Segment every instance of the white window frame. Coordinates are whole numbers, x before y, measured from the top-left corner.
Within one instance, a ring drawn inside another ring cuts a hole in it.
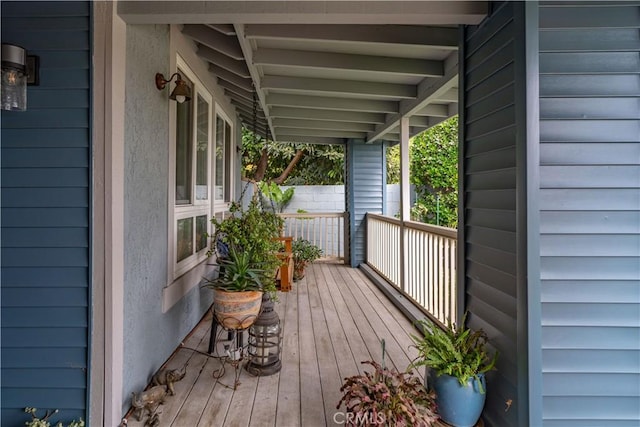
[[[226,188],[227,182],[227,174],[233,173],[233,165],[235,164],[234,135],[234,123],[220,106],[216,103],[212,121],[213,128],[212,143],[214,151],[217,143],[217,120],[218,116],[229,126],[230,138],[231,143],[229,147],[230,153],[223,152],[223,199],[216,199],[215,194],[215,187],[216,165],[214,160],[212,160],[212,187],[211,195],[216,213],[217,212],[228,210],[231,200],[225,200],[225,194],[230,194],[232,200],[234,193],[234,179],[229,180],[229,189]],[[211,158],[215,159],[215,152],[212,152]],[[227,154],[229,159],[229,165],[226,164]],[[229,166],[230,170],[226,170],[226,166]]]
[[[207,216],[207,233],[211,232],[210,219],[213,213],[212,187],[213,181],[213,157],[214,125],[211,121],[215,118],[213,96],[182,58],[178,54],[177,59],[177,71],[193,83],[192,96],[193,110],[192,136],[193,140],[191,162],[191,173],[192,199],[190,204],[176,205],[175,185],[176,151],[177,107],[171,108],[172,134],[170,139],[172,155],[171,159],[170,172],[170,208],[171,214],[169,249],[171,254],[171,267],[170,281],[175,280],[202,262],[206,260],[210,239],[208,238],[205,247],[186,258],[178,262],[177,258],[178,226],[178,221],[182,219],[193,218],[192,244],[195,252],[196,244],[196,216]],[[207,158],[209,195],[209,200],[197,200],[196,193],[197,155],[196,151],[197,125],[197,98],[198,94],[209,104],[208,125],[208,154]]]

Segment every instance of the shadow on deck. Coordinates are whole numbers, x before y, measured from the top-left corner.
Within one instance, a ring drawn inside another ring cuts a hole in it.
[[[359,363],[365,360],[381,360],[381,338],[386,341],[386,364],[400,370],[405,370],[416,354],[411,345],[410,335],[418,331],[359,270],[336,264],[316,263],[308,267],[306,277],[293,285],[292,292],[278,294],[280,300],[276,305],[283,329],[282,370],[273,376],[256,377],[241,369],[239,378],[240,384],[235,391],[223,385],[234,383],[234,369],[227,364],[224,374],[217,383],[214,374],[221,366],[221,360],[206,356],[211,324],[210,312],[196,327],[167,363],[168,369],[180,369],[187,363],[187,373],[184,379],[175,385],[176,395],[168,397],[158,410],[160,426],[266,426],[307,427],[331,425],[340,425],[344,418],[336,407],[341,395],[339,390],[343,379],[370,368]],[[130,415],[129,426],[143,426],[145,422],[138,422]]]

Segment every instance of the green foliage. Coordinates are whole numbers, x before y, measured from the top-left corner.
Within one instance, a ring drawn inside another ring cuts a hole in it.
[[[293,158],[298,150],[303,150],[305,154],[284,182],[287,185],[335,185],[344,183],[344,147],[340,145],[324,145],[293,143],[277,143],[259,136],[255,137],[250,130],[243,128],[242,133],[243,148],[242,161],[243,174],[246,178],[253,179],[263,149],[266,147],[269,157],[264,180],[270,181],[280,176]]]
[[[24,412],[31,415],[31,420],[24,423],[26,427],[50,427],[51,423],[52,422],[48,420],[51,416],[59,412],[59,410],[50,411],[46,411],[45,415],[41,418],[35,414],[39,409],[32,407],[25,407]],[[74,420],[69,423],[66,427],[85,427],[85,422],[81,417],[79,421]],[[62,427],[64,426],[62,422],[58,422],[54,427]]]
[[[392,426],[432,426],[439,417],[435,414],[435,397],[433,393],[428,393],[420,379],[409,372],[401,373],[393,369],[388,369],[373,361],[366,361],[361,363],[371,365],[374,369],[373,373],[366,372],[362,375],[358,375],[346,378],[340,390],[343,395],[337,406],[338,410],[344,401],[347,412],[355,415],[351,423],[347,421],[348,425],[367,425],[378,424]]]
[[[457,378],[461,385],[466,385],[468,381],[472,377],[479,381],[478,375],[494,369],[497,361],[498,353],[490,357],[486,349],[487,335],[482,329],[474,332],[464,326],[464,318],[461,327],[456,327],[450,320],[446,329],[442,329],[438,326],[427,320],[420,322],[424,335],[420,337],[415,335],[411,336],[419,353],[418,359],[413,362],[413,366],[425,366],[435,370],[437,376],[446,374]],[[484,392],[480,380],[479,382],[482,394]]]
[[[268,183],[263,181],[258,184],[259,189],[262,194],[273,203],[274,207],[278,212],[282,212],[291,201],[294,195],[295,188],[291,187],[284,191],[277,184],[272,182]]]
[[[313,244],[309,240],[299,238],[292,241],[292,247],[293,257],[295,263],[302,262],[307,263],[312,262],[321,257],[323,252],[319,247]]]
[[[400,181],[400,144],[395,145],[387,148],[386,155],[386,176],[387,184],[398,184]]]
[[[222,220],[213,217],[211,221],[214,227],[214,233],[208,255],[217,254],[220,259],[230,256],[233,252],[247,256],[253,270],[264,272],[260,276],[265,291],[274,293],[275,287],[275,278],[273,273],[280,264],[277,254],[281,246],[274,238],[280,235],[284,222],[276,213],[263,210],[256,197],[249,202],[247,209],[243,210],[239,202],[233,202],[230,207],[230,216]]]
[[[412,212],[414,219],[423,222],[455,228],[457,227],[457,201],[458,173],[457,169],[458,159],[458,117],[455,116],[429,129],[413,138],[410,151],[410,182],[415,185],[417,200],[416,206]]]
[[[238,252],[232,248],[227,258],[218,258],[218,263],[221,268],[221,274],[215,279],[206,279],[206,283],[204,287],[232,292],[253,291],[264,291],[264,283],[265,270],[258,267],[248,252]]]

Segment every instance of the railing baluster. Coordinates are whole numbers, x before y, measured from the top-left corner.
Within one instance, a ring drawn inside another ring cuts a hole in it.
[[[456,274],[457,252],[457,230],[409,221],[404,221],[408,254],[408,272],[404,292],[435,318],[444,324],[450,319],[454,321],[457,319],[457,278]],[[367,214],[367,263],[398,288],[400,287],[401,262],[400,251],[402,224],[398,219],[375,214]]]

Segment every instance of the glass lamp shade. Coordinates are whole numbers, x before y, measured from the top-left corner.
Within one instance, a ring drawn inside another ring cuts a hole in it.
[[[25,64],[26,62],[26,51],[22,48],[18,46],[6,44],[2,44],[1,80],[0,95],[0,108],[4,110],[17,111],[25,111],[27,106],[27,77]]]
[[[273,307],[273,301],[270,301],[267,294],[266,299],[263,295],[262,310],[256,321],[249,329],[249,345],[248,350],[250,357],[249,363],[246,366],[247,371],[254,375],[259,376],[272,375],[281,370],[281,328],[279,318]]]

